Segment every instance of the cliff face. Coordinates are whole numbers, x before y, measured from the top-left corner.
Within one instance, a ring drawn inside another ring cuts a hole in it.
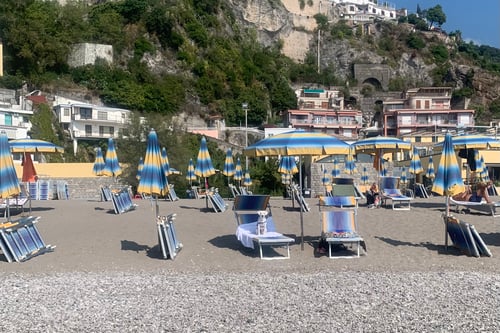
[[[432,72],[438,65],[425,59],[418,51],[410,51],[402,49],[397,59],[388,59],[377,52],[369,45],[363,44],[362,38],[345,40],[332,39],[321,35],[318,49],[318,35],[316,21],[313,16],[320,13],[328,16],[332,25],[335,21],[335,9],[331,2],[318,0],[304,1],[303,7],[300,0],[247,0],[241,1],[231,0],[235,12],[244,26],[253,28],[257,31],[259,40],[263,45],[268,45],[282,41],[283,46],[282,53],[300,63],[304,60],[308,52],[317,56],[319,50],[319,58],[320,68],[334,68],[336,76],[346,80],[353,75],[353,65],[357,63],[368,64],[388,64],[393,78],[403,78],[408,86],[433,86]],[[449,70],[444,76],[446,84],[458,89],[466,87],[471,87],[476,91],[471,102],[480,105],[487,105],[493,100],[500,98],[500,76],[464,62],[459,58],[449,61]],[[454,41],[444,34],[429,32],[422,34],[426,41],[443,41],[450,52],[456,47]],[[372,24],[368,29],[370,34],[376,41],[383,36],[384,32],[376,30],[376,24]],[[412,32],[413,26],[401,24],[396,27],[400,34],[408,34]]]

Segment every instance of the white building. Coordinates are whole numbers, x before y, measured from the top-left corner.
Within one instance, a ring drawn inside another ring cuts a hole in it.
[[[128,126],[130,118],[131,111],[124,109],[108,107],[82,103],[73,103],[69,104],[61,104],[53,106],[57,118],[62,127],[70,136],[73,141],[75,155],[77,151],[78,140],[117,138],[122,131]]]
[[[30,120],[30,119],[33,114],[32,102],[24,97],[18,98],[16,96],[16,91],[8,89],[0,89],[0,130],[6,133],[9,139],[17,139],[26,138],[32,126]]]
[[[396,20],[397,18],[396,5],[387,1],[371,0],[329,0],[338,8],[341,19],[352,20],[358,22],[372,21],[376,19],[389,20]]]

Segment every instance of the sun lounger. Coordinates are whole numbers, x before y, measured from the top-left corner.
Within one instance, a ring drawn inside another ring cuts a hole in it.
[[[157,218],[157,224],[158,234],[160,246],[162,253],[164,259],[175,259],[178,253],[182,248],[183,244],[179,242],[175,228],[174,223],[175,218],[177,214],[171,214],[167,216],[161,216]]]
[[[293,184],[292,186],[291,184],[292,196],[293,200],[295,200],[299,205],[303,212],[309,212],[310,210],[310,208],[308,204],[305,200],[302,194],[298,185],[297,184]]]
[[[488,248],[477,231],[473,225],[465,222],[458,219],[453,216],[445,216],[444,221],[447,225],[447,231],[449,236],[453,243],[453,245],[468,255],[476,257],[480,257],[481,255],[488,256],[492,255]]]
[[[500,217],[500,213],[496,212],[497,207],[500,207],[500,202],[488,203],[484,201],[480,202],[460,201],[450,198],[450,204],[455,207],[455,211],[458,213],[467,213],[473,210],[479,212],[485,213],[492,216],[493,218]]]
[[[165,198],[166,200],[171,201],[175,201],[179,200],[179,199],[176,193],[174,188],[174,184],[170,184],[168,185],[169,189],[167,196]]]
[[[130,190],[128,186],[116,192],[112,192],[111,197],[111,199],[113,206],[115,214],[121,214],[135,209],[137,206],[136,204],[132,202],[132,198]]]
[[[235,185],[231,184],[228,184],[229,187],[232,195],[234,199],[235,198],[237,197],[235,196],[241,195],[240,191],[238,189]]]
[[[213,189],[208,192],[207,193],[208,197],[208,201],[209,201],[212,207],[215,212],[222,212],[226,211],[228,206],[225,202],[221,195],[219,194],[217,189]]]
[[[41,217],[28,216],[30,217],[24,217],[18,220],[0,224],[0,248],[5,257],[8,262],[22,262],[40,254],[54,250],[55,246],[45,244],[40,235],[35,225]]]
[[[326,242],[328,245],[328,254],[329,258],[351,258],[360,256],[360,246],[365,246],[363,238],[359,234],[357,230],[357,215],[358,199],[353,196],[339,196],[335,197],[319,197],[319,205],[321,228],[321,233],[320,242]],[[354,252],[344,246],[346,245],[355,246]],[[336,246],[339,251],[332,251]]]
[[[257,221],[259,216],[258,213],[260,211],[266,211],[268,212],[267,216],[271,218],[272,214],[271,209],[269,203],[270,199],[270,195],[239,195],[235,197],[233,207],[233,211],[235,215],[237,225],[245,224]]]
[[[402,194],[399,188],[399,177],[381,177],[381,196],[380,196],[383,205],[387,205],[387,201],[391,201],[393,210],[411,210],[411,202],[412,198],[408,196]]]

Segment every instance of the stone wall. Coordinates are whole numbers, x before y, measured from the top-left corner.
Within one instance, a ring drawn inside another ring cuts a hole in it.
[[[108,177],[91,177],[87,178],[50,178],[50,183],[59,181],[66,182],[68,185],[69,200],[93,200],[100,201],[100,187],[108,185],[117,187],[126,186],[126,184],[114,182],[112,178]]]

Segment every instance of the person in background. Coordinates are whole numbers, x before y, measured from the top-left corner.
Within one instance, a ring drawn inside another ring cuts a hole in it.
[[[368,208],[372,208],[379,207],[380,203],[379,192],[378,187],[376,183],[372,183],[371,187],[370,187],[366,193],[367,202]]]
[[[480,202],[484,199],[488,203],[493,203],[488,193],[488,188],[492,185],[492,181],[486,182],[482,182],[479,178],[475,177],[475,174],[472,174],[470,184],[466,186],[466,190],[463,192],[452,196],[453,200],[459,201]]]

